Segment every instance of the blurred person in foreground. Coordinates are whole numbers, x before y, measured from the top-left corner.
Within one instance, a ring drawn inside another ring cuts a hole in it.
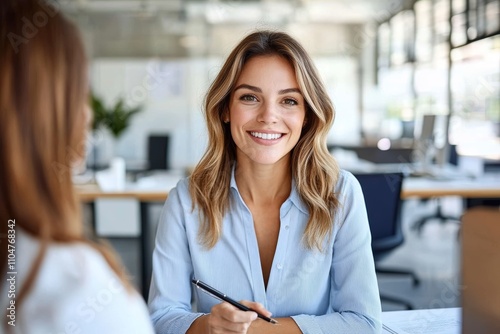
[[[348,172],[340,170],[327,149],[326,139],[334,118],[334,109],[311,59],[301,45],[289,35],[280,32],[258,31],[244,38],[231,53],[206,94],[205,111],[209,138],[206,152],[190,177],[180,181],[169,194],[160,219],[153,259],[153,275],[149,299],[149,307],[156,331],[161,334],[243,333],[274,334],[378,333],[381,329],[381,308],[371,246],[371,239],[364,199],[359,182]],[[190,281],[196,278],[268,317],[272,315],[280,323],[274,324],[258,319],[255,312],[243,312],[227,302],[221,302],[193,287]]]
[[[80,206],[72,185],[72,166],[84,159],[86,135],[91,116],[88,106],[88,67],[79,31],[52,5],[44,1],[26,0],[2,0],[0,4],[0,224],[1,228],[0,251],[0,267],[2,279],[0,285],[1,333],[154,333],[144,301],[127,280],[121,266],[112,251],[106,246],[89,241],[84,235]]]

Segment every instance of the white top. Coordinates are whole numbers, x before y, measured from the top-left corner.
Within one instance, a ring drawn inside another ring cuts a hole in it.
[[[154,333],[144,301],[137,292],[127,290],[99,252],[89,246],[80,243],[64,244],[53,243],[48,248],[41,266],[31,290],[21,303],[20,308],[16,305],[15,314],[15,326],[12,333],[83,333]],[[4,331],[3,325],[5,321],[10,322],[13,318],[5,317],[5,313],[12,299],[8,292],[14,290],[17,298],[39,250],[39,241],[17,227],[15,241],[15,275],[8,274],[12,269],[7,268],[1,277],[8,277],[1,282],[0,305],[3,315],[2,328],[0,332]],[[15,288],[9,284],[7,279],[15,277]]]

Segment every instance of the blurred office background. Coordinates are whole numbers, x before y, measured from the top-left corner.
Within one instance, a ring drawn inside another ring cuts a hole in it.
[[[458,152],[466,154],[499,155],[498,137],[500,119],[499,110],[499,2],[487,0],[422,0],[418,1],[312,0],[279,1],[197,0],[132,1],[122,0],[67,0],[62,2],[64,10],[74,17],[83,31],[91,60],[92,89],[109,104],[122,96],[130,106],[142,105],[144,109],[116,143],[113,152],[132,162],[146,161],[147,134],[154,132],[170,132],[172,140],[171,162],[173,168],[182,168],[196,163],[203,149],[204,127],[200,111],[204,94],[224,58],[241,38],[256,28],[280,29],[289,32],[302,42],[315,60],[337,110],[337,118],[329,139],[332,144],[348,144],[373,143],[384,137],[391,139],[396,146],[405,144],[404,139],[413,137],[415,125],[421,115],[427,113],[449,116],[450,120],[439,129],[440,145],[444,144],[446,131],[451,142],[458,145]]]
[[[141,111],[131,116],[129,125],[116,138],[103,126],[97,127],[89,141],[88,171],[106,168],[114,156],[122,157],[134,178],[150,168],[151,135],[160,138],[156,145],[167,145],[165,168],[183,172],[196,164],[207,144],[202,109],[204,94],[229,52],[242,37],[254,30],[263,28],[284,30],[298,39],[313,57],[336,108],[336,120],[328,139],[330,150],[348,161],[353,154],[374,163],[411,163],[415,159],[416,141],[422,136],[424,115],[434,115],[431,137],[434,163],[446,164],[452,150],[470,173],[478,173],[497,168],[500,160],[500,0],[291,0],[66,0],[60,1],[61,9],[75,20],[83,32],[90,60],[90,74],[93,93],[105,106],[114,106],[121,98],[127,108],[141,107]],[[411,199],[403,202],[401,217],[405,243],[384,260],[386,264],[415,270],[422,282],[415,287],[404,277],[379,276],[381,289],[386,294],[405,297],[416,308],[460,306],[459,253],[458,224],[440,224],[439,220],[431,221],[419,231],[411,227],[418,218],[434,211],[436,202]],[[137,239],[116,233],[101,233],[110,238],[132,274],[138,289],[142,289]],[[446,214],[459,217],[465,208],[461,197],[441,197],[439,205]],[[147,247],[151,251],[161,203],[153,203],[149,208],[150,235]],[[384,303],[384,310],[398,309],[398,303]],[[86,209],[87,221],[97,218]]]

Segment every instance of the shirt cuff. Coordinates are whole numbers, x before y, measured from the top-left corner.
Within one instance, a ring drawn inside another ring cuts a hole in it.
[[[296,323],[302,332],[304,334],[318,334],[323,333],[323,331],[317,322],[315,318],[315,316],[309,315],[297,315],[291,317]]]
[[[168,317],[168,319],[162,319],[155,324],[154,328],[156,333],[173,334],[186,333],[189,328],[196,319],[206,314],[204,313],[184,313],[184,314],[177,316],[172,317]]]

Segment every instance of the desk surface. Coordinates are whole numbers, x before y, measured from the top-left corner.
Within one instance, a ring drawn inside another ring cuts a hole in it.
[[[439,180],[426,178],[422,177],[418,178],[405,178],[401,196],[404,199],[415,197],[422,198],[450,196],[460,196],[466,198],[500,198],[500,176],[473,179],[457,180]],[[136,186],[132,185],[121,191],[103,191],[95,184],[75,185],[81,201],[90,202],[98,198],[116,198],[133,197],[140,201],[161,202],[165,201],[169,190],[174,187],[178,178],[160,178],[153,181],[143,182],[141,186]]]
[[[110,190],[104,191],[95,183],[80,184],[74,185],[82,202],[91,202],[98,198],[134,198],[142,202],[163,202],[166,200],[168,193],[177,183],[183,176],[183,174],[177,171],[172,172],[162,172],[156,173],[143,177],[135,182],[131,183],[127,183],[124,190]]]
[[[405,178],[401,196],[404,199],[413,197],[426,198],[433,197],[456,196],[467,198],[500,198],[500,178],[497,174],[496,176],[489,176],[473,179],[465,179],[443,180],[421,177],[413,177]]]
[[[77,193],[79,197],[82,202],[91,202],[99,198],[134,198],[142,202],[164,202],[166,199],[168,194],[168,190],[162,190],[158,189],[156,190],[134,189],[128,189],[121,191],[108,191],[104,192],[95,184],[88,184],[86,185],[77,185],[75,186]]]

